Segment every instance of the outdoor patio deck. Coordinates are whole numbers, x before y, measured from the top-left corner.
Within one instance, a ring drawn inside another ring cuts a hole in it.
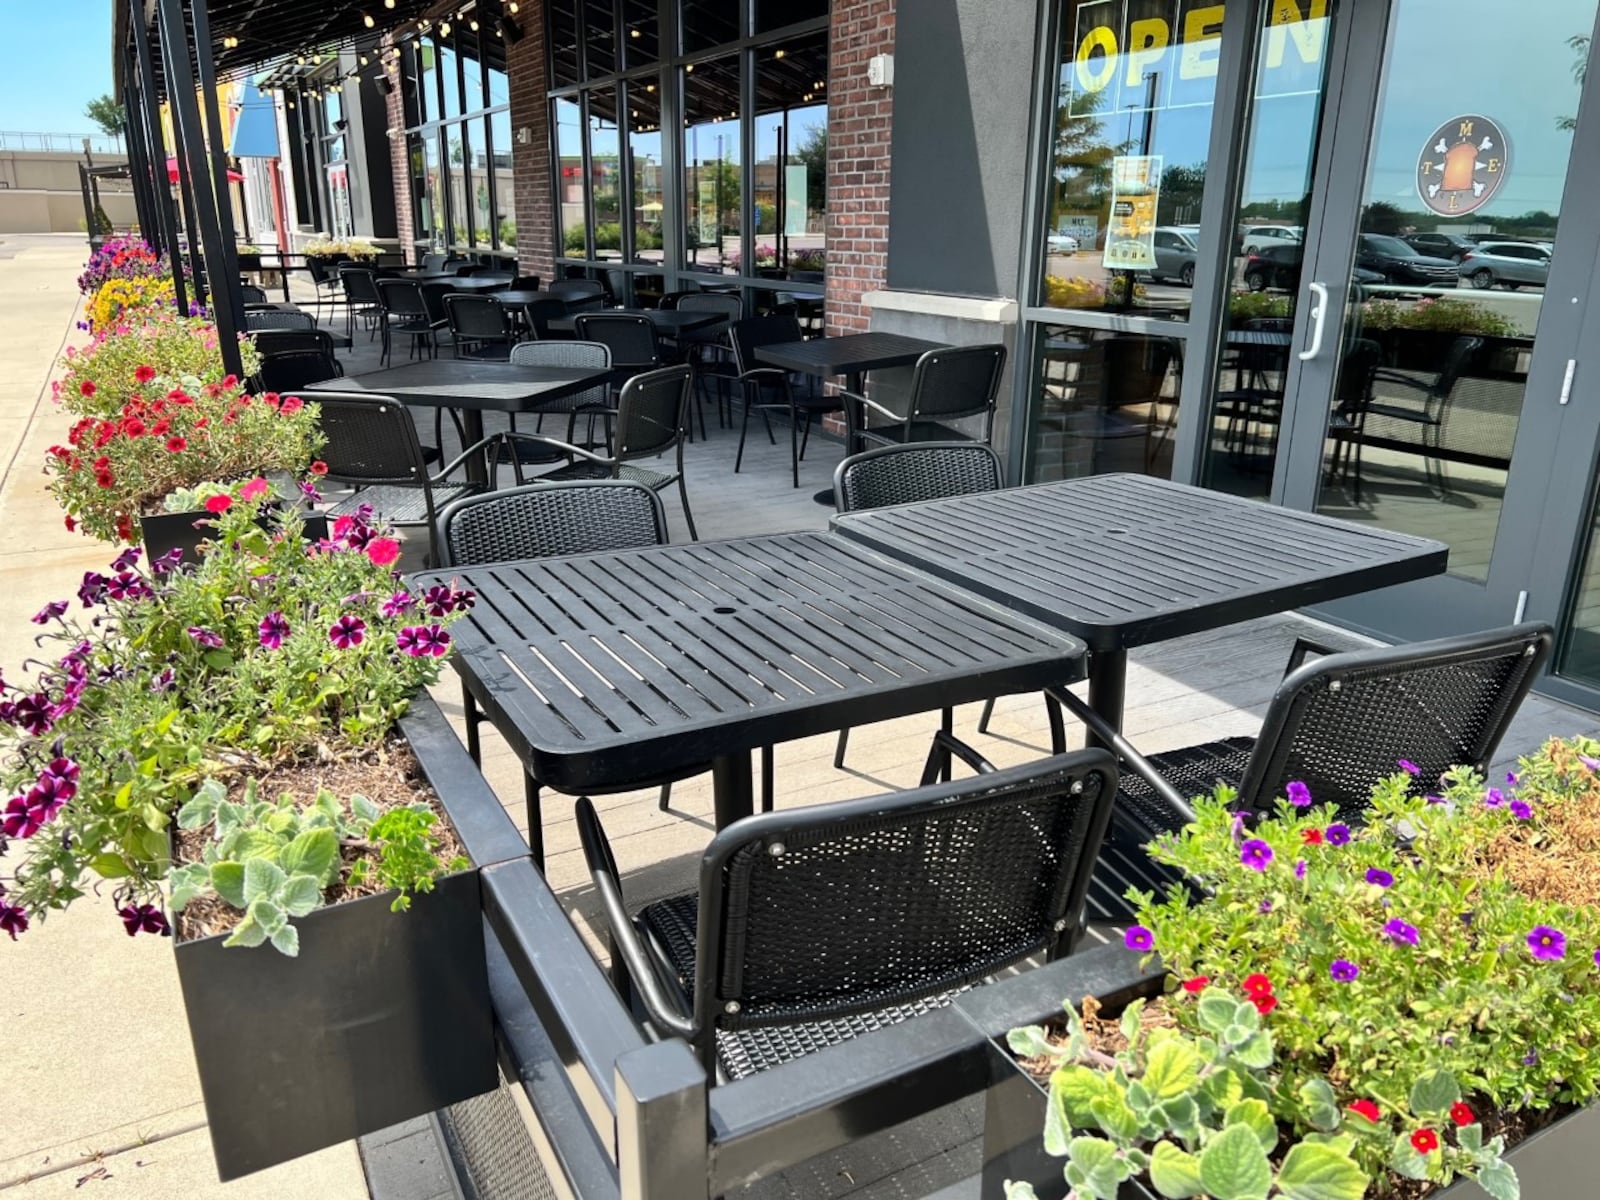
[[[1135,650],[1131,657],[1125,727],[1131,739],[1147,753],[1254,731],[1298,635],[1343,648],[1367,644],[1362,639],[1291,613]],[[707,403],[708,438],[686,449],[689,490],[703,540],[826,527],[831,510],[812,498],[827,485],[844,449],[837,440],[813,437],[798,489],[789,487],[787,429],[775,422],[776,446],[753,421],[743,471],[732,473],[738,430],[718,429],[714,407]],[[740,1195],[873,1198],[930,1194],[976,1172],[982,1114],[973,1101],[764,1181]],[[659,811],[655,789],[601,797],[596,801],[620,865],[629,907],[695,888],[698,857],[714,831],[709,776],[674,785],[670,812]],[[914,785],[938,719],[930,714],[861,728],[852,734],[847,770],[832,768],[833,736],[810,738],[776,747],[776,803],[781,807],[821,803]],[[605,954],[596,919],[600,906],[587,874],[569,799],[547,792],[544,801],[547,879],[599,957]],[[1022,762],[1049,752],[1044,706],[1036,695],[1002,698],[989,736],[977,735],[978,705],[957,708],[955,730],[1000,765]],[[1500,751],[1501,771],[1550,736],[1600,732],[1600,718],[1534,697],[1528,700]],[[521,766],[502,741],[485,726],[483,771],[519,827],[525,829]],[[459,1126],[482,1138],[488,1126],[511,1117],[509,1093],[460,1105]],[[402,1139],[403,1156],[366,1146],[369,1174],[375,1161],[411,1159],[432,1145],[424,1126],[417,1126]],[[354,350],[343,355],[350,375],[377,368],[377,350],[358,327]],[[459,683],[448,669],[434,694],[459,730],[462,720]],[[392,1190],[380,1186],[382,1171],[372,1177],[374,1195],[384,1200],[433,1195],[406,1189],[410,1171],[399,1170]],[[688,539],[680,507],[671,491],[663,496],[674,542]],[[504,417],[487,413],[489,431],[503,427]],[[1069,744],[1082,745],[1081,731],[1069,726]],[[543,1196],[535,1187],[504,1194]],[[432,436],[432,421],[423,413],[424,436]]]

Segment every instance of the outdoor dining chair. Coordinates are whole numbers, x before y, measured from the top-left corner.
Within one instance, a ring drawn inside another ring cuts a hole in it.
[[[332,335],[322,329],[277,329],[251,330],[251,336],[257,351],[264,358],[277,354],[308,350],[335,356],[335,346]]]
[[[681,311],[718,314],[723,319],[715,324],[684,331],[678,340],[686,359],[696,370],[696,409],[701,410],[700,421],[704,437],[704,417],[701,408],[708,379],[714,377],[718,380],[717,408],[720,428],[725,426],[730,417],[727,411],[730,380],[735,373],[728,327],[743,316],[743,301],[737,294],[685,291],[672,294],[675,298],[672,306]]]
[[[566,443],[589,449],[609,447],[610,423],[615,414],[609,388],[603,385],[584,392],[562,397],[542,407],[537,416],[535,432],[540,433],[546,414],[567,414]],[[568,340],[519,343],[511,348],[509,363],[515,366],[533,366],[609,370],[611,366],[610,351],[604,344]],[[564,457],[563,452],[543,443],[512,437],[501,439],[490,455],[491,471],[497,470],[500,456],[508,456],[517,472],[517,482],[523,482],[521,467],[527,464],[550,464]],[[592,425],[586,443],[576,442],[576,424],[578,416],[584,413],[603,418],[607,432],[607,441],[594,443]],[[508,422],[511,433],[516,434],[518,414],[509,413]]]
[[[437,515],[446,504],[481,490],[471,481],[452,482],[449,477],[486,447],[488,440],[466,449],[437,472],[431,474],[409,410],[393,398],[365,393],[344,393],[316,391],[303,398],[320,406],[320,425],[326,440],[320,457],[327,464],[326,482],[347,484],[354,492],[327,509],[330,518],[355,513],[363,505],[370,505],[376,515],[397,527],[423,527],[428,541],[428,564],[438,563]]]
[[[258,392],[288,393],[313,383],[340,377],[344,374],[342,367],[334,355],[313,348],[265,354],[255,377]]]
[[[1335,386],[1335,401],[1327,432],[1334,445],[1328,460],[1327,477],[1330,482],[1335,476],[1350,477],[1353,471],[1353,499],[1358,505],[1361,500],[1362,443],[1367,415],[1373,399],[1374,381],[1382,359],[1382,347],[1372,339],[1358,338],[1349,343],[1342,360]]]
[[[1424,382],[1407,373],[1392,369],[1378,369],[1374,375],[1374,384],[1382,386],[1373,402],[1367,406],[1358,441],[1366,437],[1365,426],[1374,418],[1412,426],[1420,431],[1426,471],[1430,482],[1436,481],[1441,493],[1448,493],[1448,481],[1441,452],[1441,436],[1450,404],[1462,379],[1484,345],[1483,337],[1461,336],[1452,342],[1441,370],[1431,381]],[[1394,388],[1401,388],[1402,396],[1392,396],[1387,393]]]
[[[269,309],[247,311],[245,315],[246,330],[250,332],[273,330],[311,331],[316,329],[316,322],[312,314],[296,311]]]
[[[445,294],[443,301],[449,327],[452,335],[454,356],[478,359],[507,360],[517,337],[511,314],[499,301],[491,297],[463,294]]]
[[[319,255],[307,255],[304,261],[315,291],[315,311],[319,320],[325,307],[330,317],[345,301],[337,271],[340,260],[332,260]]]
[[[996,402],[1006,360],[1006,348],[1000,344],[943,347],[924,353],[914,365],[907,410],[900,414],[863,395],[847,392],[841,394],[888,420],[883,424],[856,430],[865,443],[881,445],[956,440],[967,436],[951,423],[965,419],[982,418],[982,436],[975,439],[987,443],[992,433]]]
[[[691,540],[698,540],[684,477],[683,450],[692,376],[689,366],[676,365],[634,376],[623,387],[616,412],[613,447],[606,455],[534,434],[508,432],[499,436],[508,443],[525,442],[547,445],[569,456],[569,464],[536,477],[531,482],[561,482],[579,479],[628,478],[657,492],[676,484]],[[660,471],[637,465],[641,460],[653,459],[672,451],[676,454],[672,470]]]
[[[269,302],[266,291],[258,285],[240,283],[240,290],[242,302],[248,304],[253,303],[264,304]]]
[[[792,487],[799,488],[798,466],[804,455],[813,421],[825,414],[844,411],[841,397],[808,392],[797,397],[784,369],[757,365],[756,351],[764,346],[803,341],[799,323],[793,315],[783,314],[748,318],[732,322],[728,327],[728,335],[733,354],[736,373],[733,380],[740,386],[743,409],[739,442],[735,463],[735,474],[741,469],[750,412],[761,412],[771,444],[776,444],[768,414],[774,411],[786,413],[790,424]]]
[[[540,340],[560,340],[564,335],[550,331],[549,324],[552,320],[562,319],[568,315],[567,303],[555,297],[546,297],[521,305],[521,311],[525,316],[529,330],[534,338]]]
[[[657,1033],[687,1039],[709,1074],[733,1081],[946,1004],[951,997],[1040,952],[1049,960],[1071,953],[1082,930],[1088,882],[1116,790],[1115,761],[1103,751],[1082,751],[950,783],[930,784],[934,758],[920,788],[899,793],[756,815],[718,832],[702,857],[698,892],[653,902],[629,917],[616,862],[593,804],[585,797],[575,805],[578,827],[589,870],[604,909],[614,981],[623,996],[636,995]]]
[[[386,278],[376,281],[383,319],[381,323],[382,339],[381,361],[387,366],[392,353],[394,336],[399,335],[410,338],[411,344],[408,358],[425,352],[431,357],[437,346],[437,331],[446,327],[447,321],[429,305],[422,284],[411,279]]]
[[[1270,701],[1259,733],[1146,756],[1074,694],[1060,688],[1049,693],[1118,754],[1123,772],[1096,890],[1097,915],[1112,919],[1127,912],[1121,900],[1128,887],[1183,886],[1176,873],[1150,861],[1142,848],[1158,835],[1178,831],[1195,818],[1187,799],[1225,784],[1237,790],[1236,810],[1261,818],[1270,816],[1291,782],[1304,783],[1314,804],[1333,803],[1341,820],[1358,824],[1364,817],[1373,784],[1396,773],[1402,759],[1417,768],[1419,785],[1431,788],[1452,765],[1485,770],[1550,651],[1554,630],[1546,623],[1525,624],[1420,643],[1336,653],[1302,640],[1296,643],[1285,676]]]
[[[378,273],[373,268],[346,264],[339,269],[339,276],[347,301],[347,313],[346,328],[347,335],[353,335],[355,321],[359,318],[369,331],[369,341],[382,317],[382,306],[377,287]]]

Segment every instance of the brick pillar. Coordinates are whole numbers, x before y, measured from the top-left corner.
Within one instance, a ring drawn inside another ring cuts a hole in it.
[[[379,51],[384,67],[383,78],[390,80],[391,88],[385,98],[387,130],[400,131],[389,139],[389,155],[396,215],[397,238],[406,263],[414,263],[414,209],[411,190],[411,175],[404,132],[406,125],[400,71],[389,71],[390,64],[401,60],[389,58],[394,42],[393,37],[385,36],[380,42]]]
[[[826,212],[826,330],[829,335],[867,330],[870,316],[860,301],[864,293],[883,288],[886,277],[892,99],[891,89],[870,86],[867,81],[868,62],[874,55],[894,53],[895,0],[834,0],[830,28],[828,93],[829,103]]]
[[[520,273],[538,275],[547,283],[555,277],[553,204],[554,193],[550,170],[550,134],[545,42],[546,21],[543,3],[524,2],[515,18],[524,33],[522,40],[507,46],[510,116],[513,135],[514,208],[517,231],[517,254]]]

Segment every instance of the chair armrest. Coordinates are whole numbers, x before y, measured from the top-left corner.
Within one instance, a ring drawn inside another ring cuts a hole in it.
[[[1063,688],[1049,688],[1045,693],[1071,711],[1094,734],[1103,742],[1110,746],[1124,764],[1154,789],[1161,799],[1173,809],[1175,815],[1185,824],[1194,822],[1196,815],[1186,799],[1120,732],[1073,693]]]
[[[783,369],[775,367],[753,368],[734,377],[737,382],[753,381],[760,377],[772,377],[786,383],[788,378],[788,372]]]
[[[1372,376],[1373,382],[1382,382],[1411,388],[1417,391],[1426,393],[1431,392],[1433,386],[1394,370],[1379,368]]]
[[[843,398],[855,401],[878,413],[883,415],[898,423],[903,423],[906,419],[906,414],[897,413],[883,405],[872,400],[865,395],[841,388],[838,394]]]
[[[581,842],[591,877],[602,903],[614,953],[622,958],[632,982],[650,1017],[669,1033],[691,1040],[697,1031],[695,1023],[674,1003],[661,986],[650,958],[624,906],[616,864],[599,818],[589,798],[581,797],[575,804],[575,816]]]
[[[980,775],[992,773],[996,770],[995,766],[974,749],[944,730],[937,730],[934,735],[925,767],[919,786],[928,786],[936,782],[943,768],[947,765],[952,755],[958,757]]]
[[[1309,655],[1315,655],[1321,657],[1338,653],[1335,649],[1324,644],[1297,637],[1293,646],[1284,672],[1286,676],[1298,669]]]

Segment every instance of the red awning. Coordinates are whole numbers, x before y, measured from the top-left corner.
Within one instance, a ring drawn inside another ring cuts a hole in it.
[[[179,182],[179,172],[176,158],[170,156],[167,160],[167,169],[170,183],[175,183]],[[232,182],[243,182],[245,177],[241,173],[230,168],[226,173],[227,181]]]

